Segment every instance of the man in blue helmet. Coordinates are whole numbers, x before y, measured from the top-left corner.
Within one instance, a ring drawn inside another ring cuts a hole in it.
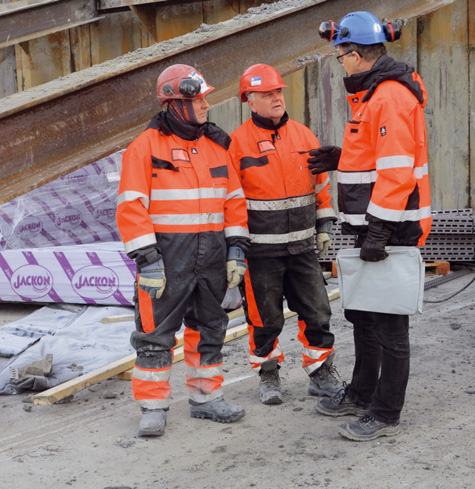
[[[385,42],[400,39],[400,30],[398,24],[382,23],[371,13],[363,11],[347,14],[336,28],[333,22],[324,22],[320,27],[320,36],[332,41],[338,50],[337,59],[348,74],[344,81],[353,116],[346,126],[342,147],[328,146],[310,152],[309,167],[314,174],[338,169],[338,201],[343,234],[357,234],[356,243],[362,260],[375,262],[387,258],[385,246],[422,246],[430,230],[431,218],[426,132],[423,108],[426,102],[426,91],[420,76],[404,63],[397,62],[386,54]],[[381,436],[397,436],[408,381],[410,357],[409,330],[409,316],[405,315],[345,309],[345,318],[354,325],[355,363],[351,381],[333,399],[319,399],[315,407],[320,413],[331,416],[355,415],[362,416],[357,421],[340,425],[339,432],[343,437],[357,441],[372,440]]]

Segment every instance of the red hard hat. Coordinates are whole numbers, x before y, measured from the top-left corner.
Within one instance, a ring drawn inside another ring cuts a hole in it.
[[[286,87],[281,76],[276,69],[271,66],[264,64],[257,64],[248,68],[243,74],[240,79],[240,90],[239,92],[242,103],[247,101],[246,92],[265,92]]]
[[[182,64],[175,64],[165,69],[157,78],[157,95],[162,104],[168,100],[177,99],[190,99],[203,97],[215,88],[210,85],[208,85],[201,74],[194,68],[190,66]]]

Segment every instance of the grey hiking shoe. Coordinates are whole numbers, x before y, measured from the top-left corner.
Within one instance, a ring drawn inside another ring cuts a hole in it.
[[[368,405],[358,404],[349,396],[347,383],[343,383],[343,387],[333,398],[323,398],[316,401],[315,409],[322,414],[337,417],[347,415],[352,415],[363,416],[366,412]]]
[[[333,364],[334,353],[331,353],[320,368],[310,374],[310,379],[308,393],[311,396],[324,396],[333,397],[340,391],[342,387],[336,376],[339,376],[336,368]]]
[[[139,425],[139,431],[138,435],[142,437],[149,436],[162,436],[164,433],[166,422],[167,413],[164,409],[156,410],[152,410],[142,409],[143,416]]]
[[[370,441],[382,436],[396,436],[400,431],[399,422],[395,424],[389,424],[376,420],[370,415],[366,414],[357,421],[350,423],[345,423],[339,427],[338,432],[342,437],[355,441]]]
[[[241,419],[245,414],[245,410],[239,405],[227,403],[222,396],[220,398],[204,403],[196,403],[195,401],[189,400],[191,407],[191,417],[204,419],[205,418],[209,418],[214,421],[222,423],[230,423]]]
[[[271,361],[263,363],[259,372],[260,379],[259,390],[260,402],[267,405],[275,405],[283,403],[281,388],[281,382],[279,374],[279,369],[280,367],[277,360],[271,360]]]

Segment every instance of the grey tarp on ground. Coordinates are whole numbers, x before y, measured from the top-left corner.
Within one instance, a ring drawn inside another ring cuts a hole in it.
[[[119,307],[90,306],[75,313],[67,314],[59,314],[52,312],[50,307],[44,307],[34,313],[34,322],[39,327],[35,333],[38,337],[28,338],[34,342],[25,349],[0,366],[0,394],[18,394],[27,389],[39,391],[48,389],[73,378],[120,359],[134,352],[129,340],[131,332],[136,328],[133,321],[106,323],[100,321],[105,317],[124,315],[133,315],[133,308]],[[36,377],[27,379],[17,384],[10,383],[10,367],[19,368],[44,359],[47,354],[53,354],[53,366],[51,374],[46,377]],[[59,328],[50,327],[46,332],[42,326],[47,319],[53,320],[56,316],[60,324]],[[31,326],[32,320],[25,322],[27,331]]]

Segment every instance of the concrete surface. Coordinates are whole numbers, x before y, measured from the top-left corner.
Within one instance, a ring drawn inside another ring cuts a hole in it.
[[[0,439],[0,487],[7,489],[67,488],[98,489],[290,489],[297,488],[380,489],[406,488],[417,489],[472,489],[475,474],[474,419],[475,382],[473,353],[475,344],[474,308],[475,304],[475,283],[452,299],[438,304],[425,304],[424,314],[411,319],[412,365],[400,436],[361,443],[348,441],[338,435],[336,427],[349,418],[322,417],[314,408],[315,400],[307,395],[307,378],[301,368],[301,354],[296,317],[288,319],[281,339],[286,358],[281,370],[285,403],[277,406],[263,406],[258,399],[258,377],[248,368],[247,335],[224,345],[225,396],[228,401],[238,402],[246,408],[246,416],[235,424],[221,424],[190,418],[183,362],[174,364],[172,378],[174,392],[165,435],[160,438],[138,438],[136,434],[140,413],[131,395],[130,382],[111,379],[77,393],[70,403],[38,406],[22,402],[28,394],[0,397],[1,428]],[[340,300],[332,301],[332,328],[336,336],[336,363],[342,380],[350,380],[354,352],[351,326],[343,319]],[[475,275],[471,274],[426,291],[426,299],[442,299],[466,285]],[[30,311],[32,306],[0,306],[0,322],[4,323]],[[329,289],[337,287],[336,279],[331,279]]]

